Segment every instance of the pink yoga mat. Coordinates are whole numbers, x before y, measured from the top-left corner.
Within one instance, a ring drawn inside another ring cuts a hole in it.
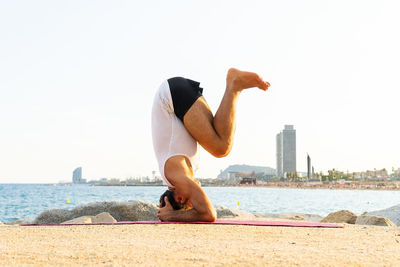
[[[21,226],[60,226],[83,225],[113,225],[136,224],[207,224],[230,225],[238,225],[261,226],[275,226],[298,227],[311,227],[334,228],[343,228],[344,226],[332,224],[312,222],[292,221],[253,221],[249,220],[245,221],[241,220],[217,220],[211,223],[209,222],[172,222],[150,221],[124,221],[112,223],[88,223],[66,224],[21,224]]]

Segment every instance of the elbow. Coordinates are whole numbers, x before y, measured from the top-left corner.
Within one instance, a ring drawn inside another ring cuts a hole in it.
[[[211,154],[216,157],[219,158],[225,157],[230,153],[232,146],[230,143],[226,143],[226,144],[221,145],[214,150]]]
[[[209,215],[205,217],[204,220],[206,222],[215,222],[216,221],[216,217],[213,215]]]
[[[213,153],[213,156],[217,158],[221,158],[226,157],[229,153],[230,152],[226,153]]]
[[[207,213],[204,215],[203,220],[206,222],[215,222],[216,220],[216,213],[214,209],[211,210]]]

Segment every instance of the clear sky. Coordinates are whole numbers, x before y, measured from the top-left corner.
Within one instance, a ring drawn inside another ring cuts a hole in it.
[[[207,101],[215,113],[225,88],[225,76],[229,66],[256,72],[272,84],[267,93],[254,89],[243,92],[238,104],[235,143],[230,156],[217,160],[202,150],[198,177],[216,177],[220,170],[231,164],[248,164],[275,167],[275,136],[287,124],[293,124],[297,132],[297,167],[299,171],[306,171],[306,152],[310,154],[317,172],[333,168],[352,171],[380,168],[400,167],[399,119],[400,61],[400,1],[323,1],[231,1],[50,1],[1,1],[0,6],[0,183],[29,183],[71,180],[73,169],[82,165],[84,178],[121,177],[151,175],[152,170],[158,170],[152,147],[150,120],[152,100],[155,92],[162,81],[173,76],[182,76],[200,81]]]

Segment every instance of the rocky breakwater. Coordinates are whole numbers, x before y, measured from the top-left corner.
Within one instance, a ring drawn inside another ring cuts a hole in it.
[[[158,206],[152,203],[135,200],[134,201],[120,202],[112,201],[96,202],[76,207],[72,210],[60,209],[55,209],[47,210],[39,214],[35,219],[25,218],[6,223],[6,225],[25,224],[62,224],[111,222],[128,221],[158,221],[157,214]],[[281,219],[288,220],[300,220],[317,222],[357,224],[361,225],[400,226],[400,205],[398,205],[387,209],[370,212],[359,215],[347,210],[343,210],[336,212],[330,214],[324,218],[318,215],[313,214],[291,213],[281,213],[275,214],[271,213],[257,214],[250,213],[242,210],[230,209],[221,206],[215,207],[218,219],[253,220],[277,220]]]
[[[375,216],[379,216],[387,218],[392,221],[392,222],[398,226],[400,226],[400,204],[399,204],[386,209],[369,212],[364,215]]]
[[[36,219],[28,221],[28,223],[38,224],[71,224],[94,223],[106,222],[129,221],[149,221],[158,220],[157,215],[158,206],[152,203],[141,201],[113,202],[95,202],[79,206],[71,210],[61,209],[55,209],[47,210],[38,215]],[[257,217],[253,214],[240,210],[234,210],[219,206],[215,207],[218,219],[253,219]],[[16,221],[13,224],[27,223],[26,221]]]
[[[107,213],[116,221],[143,221],[158,220],[157,215],[157,211],[158,207],[154,204],[142,201],[136,201],[120,202],[113,201],[109,202],[95,202],[79,206],[71,210],[61,209],[55,209],[47,210],[38,215],[38,216],[33,222],[33,224],[49,224],[72,223],[109,222],[113,221],[111,218],[104,214],[101,216],[99,215],[103,213]],[[77,218],[80,220],[70,221]],[[79,218],[81,217],[87,217],[85,218]]]
[[[356,221],[355,224],[366,225],[387,226],[391,226],[394,227],[396,226],[390,219],[383,217],[379,216],[361,215],[362,216],[358,216]]]
[[[368,213],[366,212],[358,216],[354,213],[347,210],[343,210],[332,213],[325,217],[321,222],[330,223],[342,223],[362,225],[388,226],[394,227],[400,224],[398,217],[400,214],[397,210],[397,206],[384,210],[380,211],[376,211]],[[394,222],[390,219],[395,219],[395,222]]]

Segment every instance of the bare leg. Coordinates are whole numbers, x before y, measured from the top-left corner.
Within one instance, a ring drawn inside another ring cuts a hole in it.
[[[203,97],[199,98],[192,106],[184,116],[184,125],[189,132],[208,152],[217,157],[223,157],[229,154],[232,147],[235,127],[236,105],[238,97],[241,91],[248,88],[257,87],[266,91],[270,85],[262,80],[260,76],[255,73],[240,71],[236,69],[229,69],[226,80],[226,90],[217,112],[214,118],[209,107]]]

